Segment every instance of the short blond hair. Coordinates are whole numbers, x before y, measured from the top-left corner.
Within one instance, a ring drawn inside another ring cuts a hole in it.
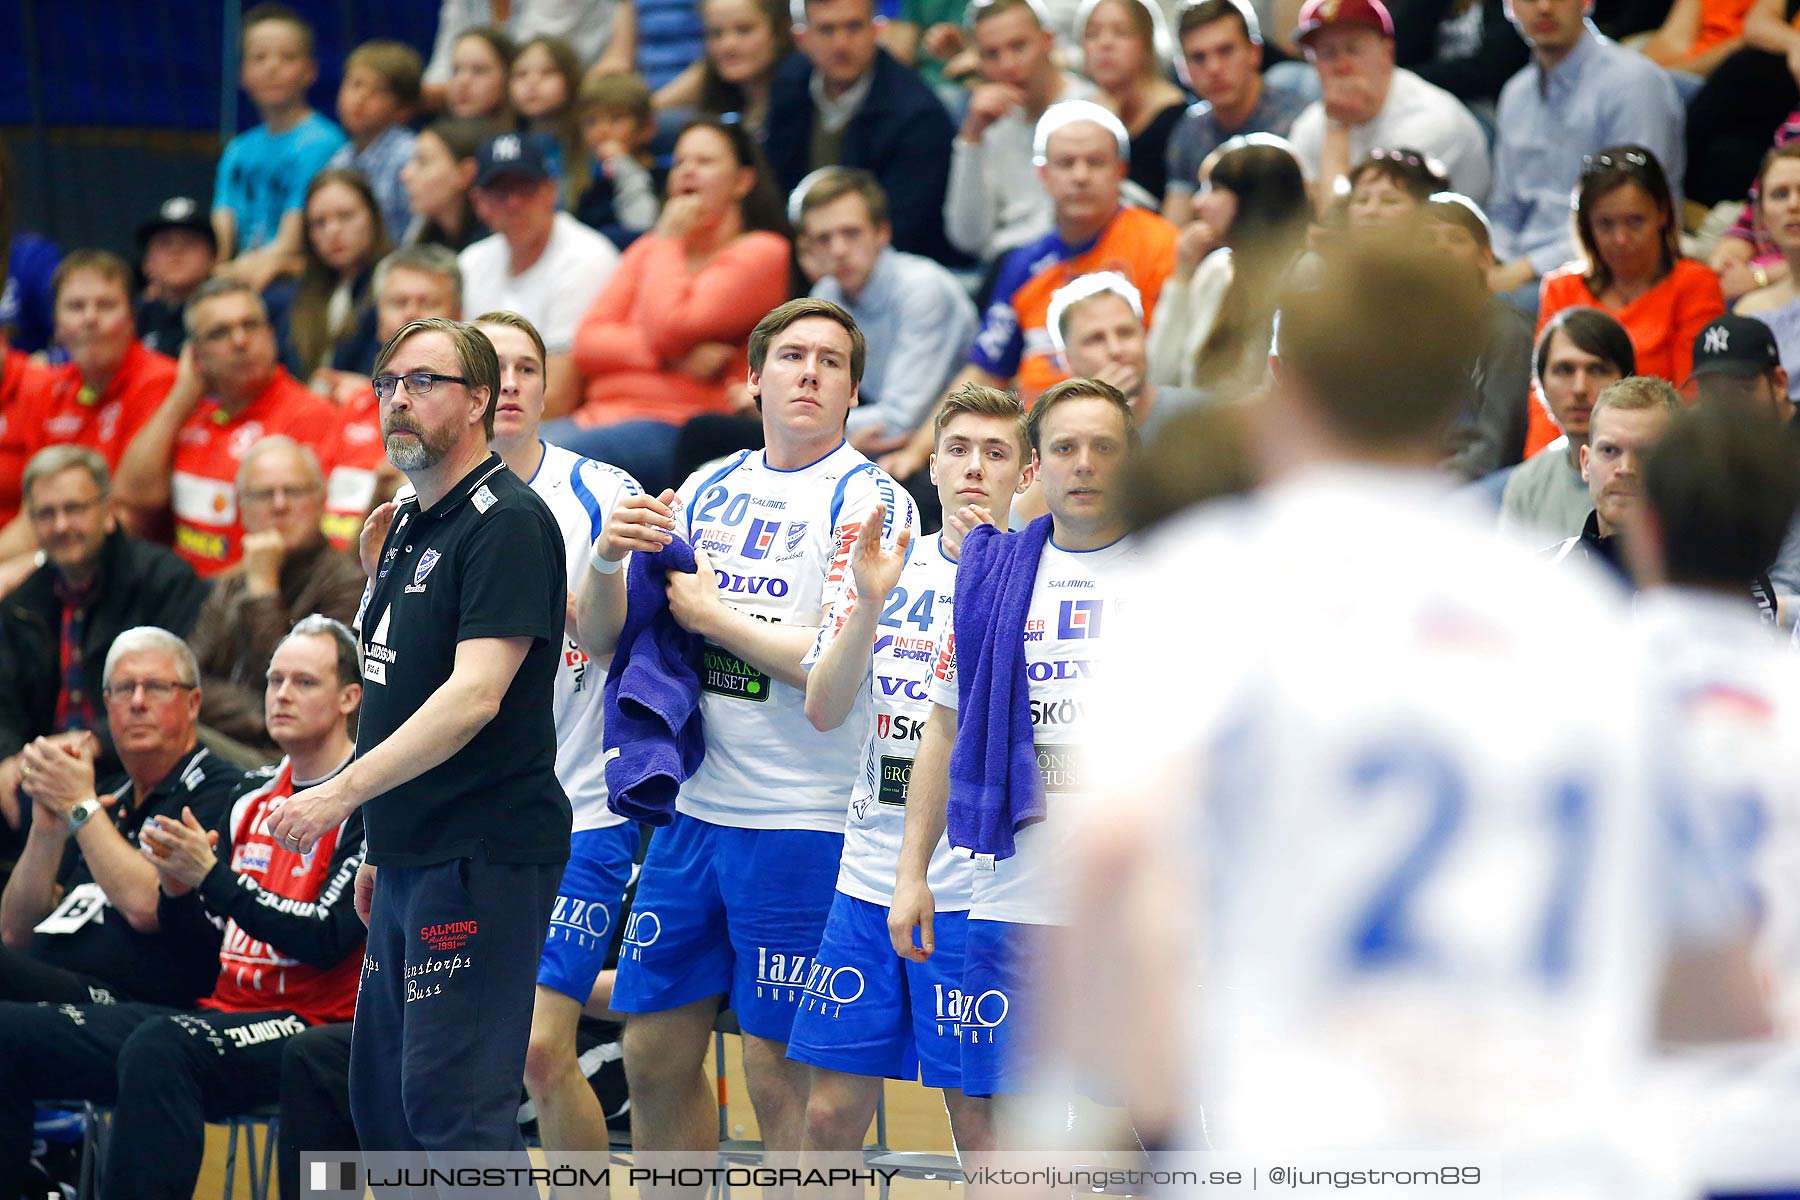
[[[1022,459],[1028,459],[1031,453],[1026,412],[1016,393],[970,382],[947,395],[934,420],[934,446],[941,441],[946,427],[955,418],[966,415],[1010,419],[1014,437]]]
[[[1678,391],[1668,381],[1656,376],[1632,375],[1613,382],[1600,392],[1589,415],[1590,436],[1595,423],[1602,412],[1609,409],[1624,411],[1641,411],[1662,407],[1672,416],[1682,411],[1685,406]]]
[[[397,102],[408,108],[415,108],[421,100],[424,64],[418,51],[406,43],[392,39],[374,39],[358,45],[348,56],[346,67],[363,67],[380,76]]]

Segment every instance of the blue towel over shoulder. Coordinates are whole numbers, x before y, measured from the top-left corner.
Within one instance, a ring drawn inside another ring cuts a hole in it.
[[[953,614],[958,680],[958,732],[951,754],[947,830],[950,847],[1003,860],[1015,854],[1015,831],[1046,817],[1036,760],[1024,658],[1024,631],[1039,563],[1051,530],[1051,518],[1046,514],[1018,533],[1006,533],[985,525],[972,530],[964,541],[959,561]]]
[[[665,584],[669,571],[696,572],[693,547],[678,535],[658,553],[634,553],[627,569],[627,613],[603,690],[605,770],[609,808],[617,814],[657,827],[673,823],[678,788],[697,770],[705,754],[699,706],[703,638],[682,628],[669,613]]]

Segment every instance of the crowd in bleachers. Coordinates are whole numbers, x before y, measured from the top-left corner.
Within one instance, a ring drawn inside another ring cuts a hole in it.
[[[15,223],[17,169],[0,146],[0,659],[0,853],[13,867],[0,999],[41,998],[9,983],[29,960],[65,974],[54,997],[242,1009],[210,955],[171,967],[159,951],[193,922],[103,860],[67,887],[141,890],[107,945],[56,961],[40,923],[85,921],[31,853],[28,827],[111,785],[145,797],[123,810],[176,845],[184,819],[250,829],[187,741],[240,768],[335,765],[357,672],[335,624],[288,632],[310,613],[350,624],[366,578],[355,554],[363,519],[403,482],[387,460],[371,373],[378,351],[409,320],[514,311],[542,336],[545,441],[625,469],[653,496],[718,456],[763,444],[757,398],[746,385],[752,328],[790,297],[821,296],[853,314],[869,345],[847,439],[912,491],[927,529],[941,520],[928,464],[942,398],[970,382],[1034,397],[1071,376],[1102,379],[1125,396],[1148,446],[1168,436],[1156,505],[1181,501],[1168,454],[1209,462],[1202,413],[1251,398],[1264,382],[1280,297],[1348,247],[1396,235],[1456,262],[1490,315],[1441,467],[1491,501],[1499,524],[1621,568],[1600,483],[1592,415],[1603,390],[1632,375],[1663,381],[1609,400],[1610,425],[1655,425],[1678,404],[1733,404],[1791,426],[1800,367],[1800,17],[1783,0],[1082,0],[605,0],[547,5],[515,0],[502,26],[482,3],[447,0],[431,47],[373,40],[350,52],[330,111],[313,107],[313,31],[285,5],[257,4],[242,19],[241,84],[258,120],[223,147],[212,197],[175,196],[133,221],[138,258],[56,245]],[[170,890],[236,923],[246,944],[283,938],[281,923],[208,878],[203,833]],[[1746,593],[1774,623],[1800,593],[1800,532]],[[343,1020],[350,934],[300,953],[320,973],[317,1019]],[[325,857],[296,904],[340,905],[318,891],[359,858],[358,830]],[[272,660],[315,685],[274,723]],[[146,1155],[175,1134],[121,1117],[121,1145]],[[29,786],[66,768],[36,741],[61,735],[86,775]],[[12,1130],[0,1127],[0,1185],[17,1177]],[[127,736],[106,717],[140,709],[162,714]],[[1029,491],[1013,507],[1015,525],[1045,510]],[[150,1170],[127,1152],[114,1171]]]

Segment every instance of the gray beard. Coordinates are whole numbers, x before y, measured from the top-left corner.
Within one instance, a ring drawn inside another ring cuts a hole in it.
[[[431,469],[441,459],[441,455],[435,455],[421,437],[410,441],[391,434],[386,442],[387,457],[394,467],[404,473],[411,473]]]

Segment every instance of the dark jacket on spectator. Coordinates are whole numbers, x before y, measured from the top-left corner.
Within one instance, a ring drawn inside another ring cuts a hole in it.
[[[920,76],[882,50],[878,50],[869,94],[844,131],[839,165],[869,169],[881,184],[889,199],[894,247],[949,262],[961,261],[946,240],[941,219],[946,194],[954,129],[946,110]],[[795,54],[782,65],[772,83],[765,150],[783,194],[790,192],[810,170],[815,110],[810,88],[813,65],[804,55]]]
[[[98,594],[88,613],[82,650],[91,689],[98,691],[106,655],[118,633],[139,625],[159,626],[184,637],[190,632],[207,594],[207,585],[172,552],[114,531],[102,546],[96,577]],[[61,605],[54,591],[55,568],[45,564],[0,602],[0,757],[14,755],[28,740],[51,733],[62,677],[60,661]],[[101,721],[101,775],[118,769],[109,733]],[[96,696],[95,709],[104,711]]]
[[[366,579],[359,563],[321,539],[314,548],[289,555],[282,564],[278,596],[252,597],[247,592],[247,578],[240,569],[218,579],[199,616],[189,642],[199,662],[203,687],[200,723],[267,753],[273,762],[281,753],[268,736],[265,717],[265,673],[276,646],[299,619],[316,612],[348,624],[354,617]]]
[[[1481,101],[1493,103],[1508,80],[1529,62],[1530,50],[1506,15],[1502,0],[1475,0],[1480,10],[1478,42],[1472,47],[1446,44],[1444,24],[1455,0],[1395,0],[1387,5],[1394,22],[1396,63],[1466,102]]]

